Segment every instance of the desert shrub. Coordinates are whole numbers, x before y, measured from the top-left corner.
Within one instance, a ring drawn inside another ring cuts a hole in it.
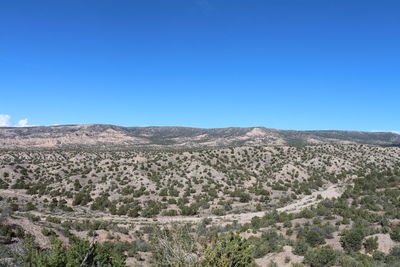
[[[344,217],[341,223],[344,225],[349,225],[350,223],[350,219],[346,217]]]
[[[390,236],[393,241],[395,241],[400,242],[400,227],[396,227],[396,229],[391,232],[390,231]]]
[[[166,188],[162,188],[159,192],[159,196],[168,196],[168,189]]]
[[[257,216],[254,216],[251,220],[251,225],[254,229],[258,229],[264,226],[265,225],[265,221],[261,218]]]
[[[250,201],[251,200],[251,196],[247,193],[246,193],[242,190],[237,190],[235,191],[230,193],[231,198],[232,197],[236,197],[240,199],[238,200],[243,203],[246,203]]]
[[[251,196],[249,194],[245,193],[241,193],[239,197],[239,201],[243,203],[247,203],[247,202],[251,201]]]
[[[269,196],[270,194],[270,192],[268,190],[264,189],[256,189],[255,194],[258,195]]]
[[[173,205],[173,204],[177,204],[177,202],[175,198],[169,198],[168,200],[168,204]]]
[[[286,232],[287,237],[288,236],[291,236],[292,235],[294,231],[292,229],[288,229]]]
[[[197,214],[198,212],[198,205],[194,203],[191,203],[193,204],[187,206],[185,205],[181,205],[180,207],[181,211],[181,215],[186,216],[192,216]]]
[[[370,257],[364,254],[358,253],[353,253],[351,254],[344,254],[338,255],[337,259],[336,260],[336,265],[344,267],[357,267],[382,266],[380,265],[375,263],[373,259]]]
[[[16,203],[10,203],[10,207],[12,211],[18,211],[19,209],[19,205]]]
[[[57,224],[61,224],[61,220],[58,218],[50,216],[49,215],[46,219],[46,221]]]
[[[0,243],[8,244],[12,243],[12,239],[15,237],[21,238],[24,237],[24,233],[23,229],[18,226],[12,226],[4,224],[0,224]]]
[[[312,267],[319,267],[330,266],[334,265],[337,255],[337,254],[333,249],[332,247],[328,246],[324,246],[324,247],[313,249],[308,251],[305,255],[304,261]]]
[[[319,245],[325,244],[325,238],[333,238],[332,234],[335,230],[335,228],[331,225],[330,224],[320,225],[320,220],[318,220],[314,219],[314,223],[315,223],[319,225],[308,226],[299,229],[298,236],[298,238],[304,239],[310,246],[315,247]]]
[[[178,215],[178,211],[173,209],[169,209],[171,210],[164,210],[162,213],[163,216],[176,216]]]
[[[154,237],[152,241],[153,246],[154,256],[158,266],[191,266],[199,262],[199,258],[197,254],[196,240],[190,233],[190,227],[187,225],[173,225],[173,226],[155,230]]]
[[[363,245],[366,251],[366,252],[370,253],[377,249],[378,247],[378,238],[376,237],[369,237],[371,238],[367,238],[364,242]]]
[[[8,189],[9,188],[9,184],[1,179],[0,180],[0,189]]]
[[[271,249],[268,243],[266,242],[256,242],[252,241],[254,242],[253,249],[253,257],[257,259],[257,258],[261,258],[270,253]]]
[[[133,207],[128,211],[127,215],[130,217],[138,217],[140,215],[139,212],[141,210],[141,206],[139,205]]]
[[[75,194],[72,204],[73,205],[75,206],[80,205],[84,206],[85,205],[91,201],[92,201],[91,196],[90,198],[90,193],[86,191],[80,191],[79,193]]]
[[[283,246],[287,243],[286,242],[282,235],[278,235],[275,231],[270,231],[266,232],[263,232],[261,236],[259,237],[251,237],[247,240],[252,244],[253,250],[253,254],[254,258],[260,258],[268,254],[269,253],[282,251]]]
[[[171,188],[170,190],[169,188],[169,195],[173,197],[179,197],[179,191],[175,189]]]
[[[96,243],[92,244],[87,241],[76,239],[73,242],[70,247],[66,248],[60,240],[54,239],[50,250],[46,251],[36,247],[32,241],[28,239],[25,242],[26,251],[20,255],[19,260],[23,266],[59,267],[70,266],[83,266],[87,267],[92,266],[121,267],[125,267],[125,257],[113,251],[108,247]]]
[[[400,246],[396,246],[390,249],[388,256],[385,259],[385,263],[386,263],[390,266],[394,265],[396,263],[398,264],[400,261]]]
[[[81,188],[82,188],[82,186],[77,178],[74,182],[74,190],[77,191]]]
[[[46,228],[42,228],[41,233],[46,236],[56,236],[56,234],[53,230]]]
[[[304,240],[300,239],[299,239],[295,241],[293,248],[293,254],[298,255],[304,256],[308,250],[309,249],[309,245]]]
[[[360,229],[355,228],[348,231],[344,231],[344,232],[340,240],[342,246],[345,251],[349,253],[352,252],[356,252],[360,250],[362,246],[362,241],[364,237],[364,232]]]
[[[26,210],[29,211],[36,210],[36,207],[33,203],[29,202],[26,204]]]
[[[142,216],[146,217],[150,217],[155,216],[159,214],[161,210],[161,206],[162,204],[158,202],[153,200],[149,200],[146,204],[146,205],[143,209],[141,213]]]
[[[310,231],[309,229],[305,235],[305,240],[310,246],[315,247],[319,245],[324,244],[326,243],[324,238],[321,234],[314,230],[310,229]]]
[[[120,205],[117,211],[117,215],[126,215],[128,211],[129,208],[125,205]]]
[[[312,218],[316,216],[315,212],[309,209],[305,209],[303,210],[299,213],[297,215],[298,218],[308,218],[308,219]]]
[[[110,202],[108,198],[108,195],[104,194],[95,199],[92,204],[91,207],[92,210],[99,210],[103,211],[107,208],[108,208],[111,203]]]
[[[219,216],[222,216],[226,214],[224,210],[220,208],[213,208],[212,210],[212,214]]]
[[[112,215],[116,215],[118,210],[116,205],[113,203],[111,203],[108,207],[109,211]]]
[[[229,231],[229,233],[221,235],[215,240],[212,243],[205,254],[204,266],[210,266],[219,267],[232,266],[241,267],[254,266],[253,256],[252,258],[253,252],[250,243],[246,239],[235,233]]]
[[[385,258],[385,254],[383,252],[379,251],[378,252],[377,250],[373,252],[372,258],[376,261],[384,261]]]
[[[356,267],[363,266],[358,263],[357,260],[348,255],[339,255],[337,259],[337,264],[342,267]]]

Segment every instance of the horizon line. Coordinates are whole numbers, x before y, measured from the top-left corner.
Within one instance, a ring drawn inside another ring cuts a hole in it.
[[[351,130],[345,129],[347,130],[339,129],[309,129],[305,130],[276,128],[263,126],[238,126],[216,127],[203,127],[187,126],[167,125],[159,126],[155,125],[141,126],[128,126],[106,123],[85,123],[81,124],[63,124],[41,125],[29,125],[21,127],[22,126],[0,126],[0,128],[7,129],[5,128],[12,129],[37,128],[40,127],[55,127],[78,126],[93,126],[97,125],[110,126],[125,128],[180,128],[201,129],[208,130],[217,129],[221,129],[238,128],[242,129],[257,128],[261,128],[273,130],[289,131],[308,132],[318,131],[322,132],[327,131],[353,132],[374,133],[390,133],[400,135],[400,131],[386,130]]]

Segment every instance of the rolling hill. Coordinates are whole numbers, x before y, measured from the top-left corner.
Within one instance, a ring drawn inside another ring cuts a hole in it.
[[[262,127],[240,128],[235,127],[207,129],[184,127],[124,127],[112,125],[92,124],[90,125],[74,125],[52,126],[26,127],[19,128],[9,127],[0,128],[0,148],[7,149],[48,148],[46,149],[61,148],[119,149],[138,148],[193,148],[212,147],[268,145],[304,145],[327,144],[358,144],[381,145],[400,145],[400,135],[388,132],[374,132],[340,131],[331,130],[327,131],[301,131],[272,129]]]

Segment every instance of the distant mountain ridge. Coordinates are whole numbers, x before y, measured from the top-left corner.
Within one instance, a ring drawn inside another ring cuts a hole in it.
[[[400,135],[392,132],[370,132],[326,130],[320,131],[302,131],[273,129],[261,127],[240,128],[236,127],[207,129],[186,127],[128,127],[100,124],[89,124],[87,125],[70,125],[27,127],[0,127],[0,149],[52,148],[102,148],[106,149],[121,148],[199,148],[206,147],[272,145],[299,145],[328,144],[358,144],[381,145],[400,145]]]

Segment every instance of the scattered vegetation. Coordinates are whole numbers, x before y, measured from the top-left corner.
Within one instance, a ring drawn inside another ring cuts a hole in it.
[[[0,264],[12,264],[18,266],[80,266],[114,266],[139,265],[172,266],[323,266],[396,266],[400,264],[400,148],[357,145],[321,145],[296,147],[245,147],[176,151],[83,151],[62,150],[56,151],[0,151]],[[332,199],[321,193],[322,189],[340,184],[341,195]],[[306,200],[304,204],[282,212],[280,208]],[[236,221],[235,214],[250,214],[242,217]]]

